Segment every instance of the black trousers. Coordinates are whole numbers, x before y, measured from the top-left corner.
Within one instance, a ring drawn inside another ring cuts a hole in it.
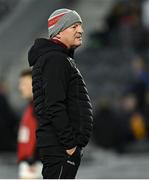
[[[48,147],[40,148],[39,151],[40,158],[43,164],[42,175],[43,175],[43,179],[74,179],[77,173],[78,168],[80,164],[82,154],[81,153],[81,148],[77,147],[76,151],[71,156],[67,154],[63,147],[56,146],[52,146]]]

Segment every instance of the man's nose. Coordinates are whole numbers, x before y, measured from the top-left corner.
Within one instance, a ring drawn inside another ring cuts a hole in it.
[[[82,26],[80,24],[78,27],[78,32],[82,34],[84,31]]]

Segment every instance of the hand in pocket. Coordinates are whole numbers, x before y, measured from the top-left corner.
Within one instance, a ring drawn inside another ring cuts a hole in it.
[[[67,154],[71,156],[72,155],[73,155],[76,150],[77,147],[74,147],[74,148],[67,150],[66,149]]]

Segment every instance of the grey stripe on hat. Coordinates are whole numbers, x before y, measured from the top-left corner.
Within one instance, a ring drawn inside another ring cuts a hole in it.
[[[65,15],[61,17],[59,21],[54,25],[52,27],[48,28],[48,32],[49,38],[53,38],[55,36],[60,32],[69,27],[75,23],[79,22],[82,23],[82,20],[78,13],[75,11],[74,11],[67,9],[59,9],[61,10],[57,10],[57,12],[52,14],[49,19],[52,18],[57,15],[62,13],[66,13]]]

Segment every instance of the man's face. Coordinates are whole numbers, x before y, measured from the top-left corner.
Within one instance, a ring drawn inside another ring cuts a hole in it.
[[[68,48],[75,48],[81,45],[82,43],[82,39],[83,29],[81,23],[76,23],[66,29],[64,31],[60,32],[58,36],[60,41],[64,43]]]
[[[32,91],[32,78],[28,75],[29,76],[24,76],[20,78],[19,83],[19,89],[23,98],[26,99],[32,99],[33,96]]]

